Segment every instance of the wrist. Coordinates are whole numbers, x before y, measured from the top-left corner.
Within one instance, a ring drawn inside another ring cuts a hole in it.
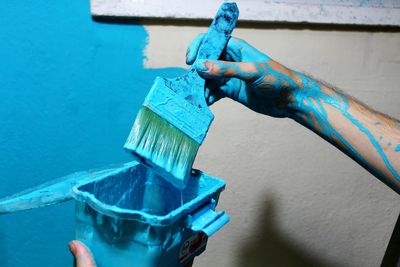
[[[321,91],[319,82],[305,75],[295,71],[291,71],[290,76],[291,81],[290,93],[288,96],[288,117],[297,120],[301,117],[304,117],[304,115],[308,110],[310,106],[309,101],[315,100],[318,98]]]

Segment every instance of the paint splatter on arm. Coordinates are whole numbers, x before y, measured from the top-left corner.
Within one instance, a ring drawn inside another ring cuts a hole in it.
[[[300,90],[295,91],[289,105],[291,117],[312,130],[337,147],[397,192],[400,193],[400,154],[396,147],[400,147],[400,129],[397,128],[400,122],[397,120],[374,110],[356,99],[341,92],[335,89],[315,81],[304,75],[301,74],[304,80],[310,80],[309,85]],[[309,119],[312,116],[313,120]]]
[[[366,105],[331,86],[322,83],[306,75],[287,68],[256,49],[241,39],[231,38],[220,60],[206,60],[196,59],[197,51],[201,43],[201,36],[194,40],[189,47],[186,60],[188,64],[194,64],[199,74],[208,80],[208,85],[205,91],[206,100],[210,105],[224,97],[228,97],[240,103],[257,112],[276,117],[287,117],[291,118],[312,130],[345,153],[374,175],[400,194],[400,121],[372,109]]]

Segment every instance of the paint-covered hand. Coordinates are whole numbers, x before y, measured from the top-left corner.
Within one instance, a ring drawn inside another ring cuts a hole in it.
[[[200,35],[192,41],[188,48],[186,56],[186,63],[190,65],[193,63],[200,76],[207,79],[207,87],[205,92],[205,96],[208,104],[210,105],[224,97],[228,97],[243,104],[253,110],[260,113],[277,117],[284,117],[289,116],[288,107],[292,93],[298,87],[295,81],[298,78],[295,72],[281,65],[243,40],[233,37],[229,41],[220,58],[222,60],[208,60],[196,59],[198,51],[203,39],[204,35]]]
[[[193,64],[200,75],[207,79],[206,100],[211,104],[223,97],[229,97],[243,104],[257,112],[278,117],[289,117],[315,132],[347,154],[362,166],[400,194],[400,121],[382,113],[376,111],[354,98],[332,87],[300,73],[289,69],[276,62],[240,39],[231,38],[221,56],[221,60],[196,60],[198,49],[202,41],[202,36],[198,36],[190,45],[187,54],[187,64]]]
[[[68,246],[74,258],[74,267],[96,267],[96,265],[92,255],[88,248],[82,243],[80,241],[74,240],[68,244]]]

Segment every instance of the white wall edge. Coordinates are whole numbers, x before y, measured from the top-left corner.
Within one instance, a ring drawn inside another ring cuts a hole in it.
[[[270,2],[255,0],[237,1],[240,11],[240,20],[245,21],[276,22],[294,22],[347,24],[364,25],[381,25],[400,26],[400,8],[359,6],[301,4],[269,3]],[[209,19],[213,17],[223,0],[187,0],[159,1],[133,0],[91,0],[91,11],[93,16],[109,16],[139,18],[204,19]]]

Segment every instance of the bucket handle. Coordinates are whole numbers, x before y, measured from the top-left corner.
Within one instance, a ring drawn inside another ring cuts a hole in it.
[[[215,212],[216,202],[213,198],[211,200],[191,214],[189,215],[188,222],[188,227],[195,231],[201,231],[205,233],[209,237],[215,233],[226,224],[230,221],[229,216],[224,212],[226,211]]]

